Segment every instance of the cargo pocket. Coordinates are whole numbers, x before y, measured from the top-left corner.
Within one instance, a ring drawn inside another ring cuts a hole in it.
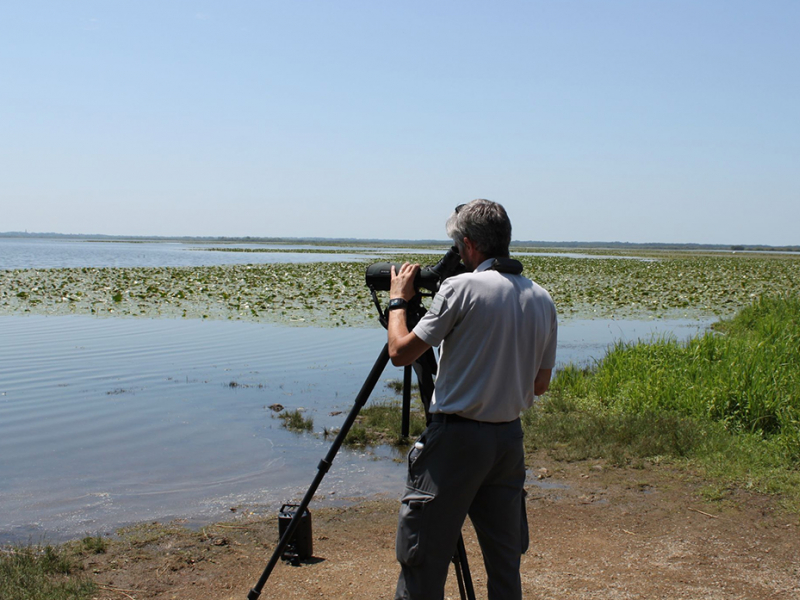
[[[420,563],[424,554],[423,546],[425,535],[425,521],[426,507],[430,501],[434,499],[434,495],[416,490],[407,489],[402,501],[399,516],[396,544],[396,557],[400,563],[409,566],[414,566]]]
[[[526,503],[527,491],[523,489],[521,496],[521,516],[520,521],[521,531],[521,535],[520,539],[521,543],[521,554],[525,554],[529,547],[529,528],[527,514]]]

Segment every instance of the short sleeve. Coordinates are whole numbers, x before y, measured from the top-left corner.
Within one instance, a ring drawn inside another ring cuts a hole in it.
[[[552,324],[544,349],[540,368],[546,369],[550,369],[554,368],[556,359],[557,335],[558,326],[555,308],[554,305],[552,309],[553,313]]]
[[[428,311],[413,329],[413,333],[423,341],[431,346],[439,346],[444,339],[460,320],[460,304],[456,291],[447,279],[441,286],[434,299],[431,303],[431,307]]]

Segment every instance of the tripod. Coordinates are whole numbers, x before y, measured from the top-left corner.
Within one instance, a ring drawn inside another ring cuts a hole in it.
[[[247,600],[257,600],[261,594],[264,586],[286,547],[297,529],[301,518],[328,470],[358,415],[368,400],[389,361],[388,343],[383,348],[356,397],[352,408],[326,455],[317,466],[318,471],[313,481],[296,510],[256,585],[248,593]],[[435,356],[432,349],[428,349],[413,365],[404,367],[402,427],[401,433],[405,437],[409,435],[412,367],[416,373],[421,396],[426,415],[426,421],[430,420],[429,408],[434,388],[433,377],[437,367]],[[476,600],[462,535],[460,536],[452,559],[457,577],[461,600]],[[420,301],[422,295],[418,293],[410,303],[407,312],[409,324],[417,322],[425,312]],[[375,290],[371,288],[372,296],[378,310],[380,323],[387,328],[389,314],[381,309]]]

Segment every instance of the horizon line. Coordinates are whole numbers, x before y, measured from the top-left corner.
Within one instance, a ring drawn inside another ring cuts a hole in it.
[[[0,237],[78,238],[117,240],[154,240],[158,241],[181,240],[265,243],[307,242],[311,243],[328,242],[340,243],[347,242],[394,244],[400,243],[412,245],[451,245],[452,241],[444,239],[412,239],[337,237],[309,236],[243,236],[209,235],[203,236],[181,235],[134,235],[43,232],[9,231],[0,233]],[[573,246],[598,248],[607,246],[616,247],[682,248],[742,250],[749,249],[767,249],[800,251],[800,245],[740,244],[685,242],[637,242],[613,241],[573,241],[512,240],[511,246],[569,247]]]

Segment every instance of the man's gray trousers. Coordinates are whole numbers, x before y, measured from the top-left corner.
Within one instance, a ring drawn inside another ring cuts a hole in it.
[[[525,478],[523,438],[520,420],[499,424],[460,420],[453,422],[432,422],[421,437],[422,449],[412,448],[408,458],[408,478],[400,512],[396,544],[397,557],[401,567],[395,600],[441,600],[448,570],[465,518],[468,513],[480,543],[488,578],[488,596],[490,600],[521,600],[520,556],[528,547],[527,521],[524,517],[523,489]]]

